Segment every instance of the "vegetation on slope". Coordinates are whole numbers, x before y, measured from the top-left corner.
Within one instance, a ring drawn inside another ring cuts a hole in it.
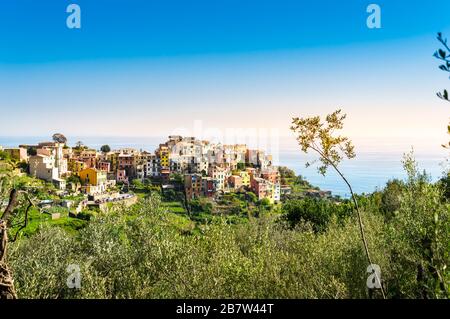
[[[61,228],[44,226],[31,238],[22,240],[10,245],[8,260],[13,271],[18,298],[333,298],[369,298],[366,284],[367,266],[355,216],[351,215],[341,218],[334,213],[326,221],[326,227],[317,231],[316,227],[324,224],[305,218],[287,222],[272,215],[264,215],[257,218],[252,217],[245,223],[232,224],[223,219],[215,219],[208,223],[194,225],[190,219],[168,211],[157,194],[153,194],[132,207],[117,209],[108,214],[99,214],[75,235],[70,236]],[[382,270],[381,276],[388,298],[440,298],[448,296],[449,206],[444,197],[441,183],[434,184],[418,171],[413,160],[409,156],[404,163],[409,176],[399,192],[399,207],[388,217],[378,205],[380,194],[373,194],[362,207],[366,233],[373,258]],[[69,289],[66,284],[68,275],[67,266],[71,264],[78,264],[81,270],[81,289]]]

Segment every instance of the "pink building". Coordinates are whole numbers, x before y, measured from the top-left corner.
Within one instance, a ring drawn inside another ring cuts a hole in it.
[[[103,171],[110,172],[111,164],[109,162],[101,161],[102,162],[98,162],[97,167],[98,169]]]
[[[269,186],[267,181],[261,178],[252,178],[251,181],[251,189],[256,195],[259,200],[264,198],[267,197],[270,191]]]
[[[117,172],[116,177],[116,181],[122,183],[128,183],[128,178],[126,174],[126,171],[122,169],[118,169]]]
[[[266,169],[268,170],[263,170],[261,173],[261,178],[262,178],[271,182],[272,183],[279,183],[280,179],[279,171],[276,169]]]

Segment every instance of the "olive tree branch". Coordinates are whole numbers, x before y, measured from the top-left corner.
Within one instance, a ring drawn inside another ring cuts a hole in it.
[[[351,185],[342,173],[338,168],[336,164],[324,154],[322,150],[313,142],[310,148],[319,154],[319,156],[329,163],[340,176],[344,181],[348,187],[350,191],[355,208],[357,213],[359,226],[361,235],[367,259],[370,265],[372,263],[365,234],[364,227],[358,203],[357,201]],[[384,300],[386,297],[382,283],[376,272],[375,273],[376,277],[381,286],[381,290]]]

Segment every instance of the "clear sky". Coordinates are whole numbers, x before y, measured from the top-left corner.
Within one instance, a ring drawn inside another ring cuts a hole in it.
[[[352,137],[422,137],[435,141],[436,145],[446,140],[446,129],[449,107],[435,96],[436,92],[450,85],[449,77],[438,69],[438,62],[431,56],[437,47],[436,32],[441,31],[450,36],[450,0],[421,1],[403,0],[366,1],[358,0],[325,1],[249,0],[94,0],[6,0],[0,3],[0,136],[50,135],[56,131],[75,136],[159,136],[168,134],[179,128],[193,129],[196,119],[205,128],[276,128],[281,135],[289,135],[290,117],[328,113],[340,106],[348,114],[347,131]],[[66,28],[66,8],[71,2],[81,6],[81,30]],[[367,7],[372,2],[381,6],[382,29],[370,29],[366,27]]]

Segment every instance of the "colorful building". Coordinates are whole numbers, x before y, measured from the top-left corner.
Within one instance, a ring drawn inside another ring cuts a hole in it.
[[[128,177],[133,178],[135,175],[136,171],[134,155],[133,154],[125,153],[121,153],[118,157],[118,170],[125,170]]]
[[[242,182],[242,178],[239,176],[233,175],[228,177],[228,185],[229,187],[234,189],[238,189],[243,186]]]
[[[86,193],[91,195],[105,193],[107,186],[107,172],[103,171],[93,168],[87,168],[80,171],[78,175],[79,175],[82,184],[82,188]]]
[[[101,161],[97,163],[97,167],[98,169],[103,171],[110,172],[111,168],[111,163],[110,163],[106,161]]]
[[[185,174],[184,178],[184,182],[185,190],[187,198],[191,199],[200,197],[202,194],[202,175],[200,174]]]
[[[127,184],[129,182],[128,177],[125,170],[121,169],[118,169],[116,175],[116,181],[119,183],[123,183]]]
[[[266,169],[261,171],[261,178],[262,178],[271,182],[272,183],[279,183],[280,181],[280,175],[278,169]]]
[[[210,177],[202,177],[202,195],[208,197],[213,197],[215,194],[215,185],[214,180]]]
[[[158,156],[160,160],[160,164],[161,168],[166,168],[167,170],[170,166],[170,151],[168,147],[164,145],[160,145],[158,152]]]
[[[68,169],[72,174],[77,175],[78,175],[79,172],[84,169],[88,167],[87,166],[85,163],[85,162],[77,160],[76,158],[72,158],[68,160]]]
[[[271,197],[271,202],[273,203],[280,202],[281,198],[281,187],[279,183],[272,183],[271,186],[272,186]]]
[[[227,184],[227,179],[230,174],[228,170],[219,166],[215,165],[216,166],[209,166],[208,173],[208,174],[215,182],[215,187],[217,191],[222,190],[224,189]]]
[[[241,176],[242,181],[242,185],[246,187],[250,187],[250,174],[246,171],[240,171],[239,174],[240,178]]]

